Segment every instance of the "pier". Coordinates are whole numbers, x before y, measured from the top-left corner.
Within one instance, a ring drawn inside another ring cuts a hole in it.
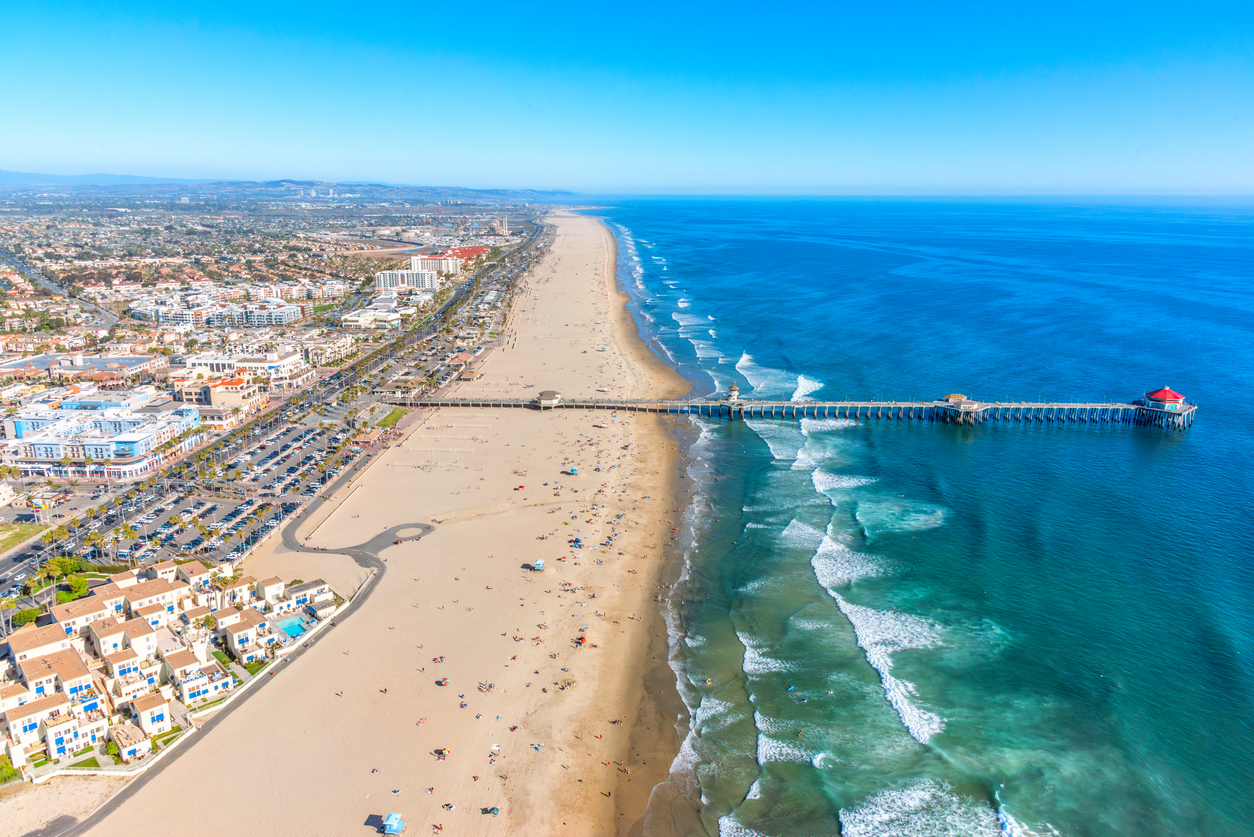
[[[975,426],[992,422],[1039,424],[1044,425],[1069,424],[1145,426],[1183,430],[1191,426],[1197,408],[1165,387],[1130,403],[982,402],[954,394],[932,401],[769,401],[742,399],[735,393],[723,399],[645,401],[641,400],[565,399],[553,391],[545,391],[531,399],[448,398],[395,396],[383,399],[386,403],[410,408],[427,407],[501,409],[560,409],[625,411],[695,416],[712,420],[774,420],[830,419],[916,421]]]

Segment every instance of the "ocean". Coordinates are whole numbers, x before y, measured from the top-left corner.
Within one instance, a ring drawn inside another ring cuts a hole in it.
[[[619,276],[642,334],[704,394],[720,397],[735,383],[747,399],[933,399],[956,391],[981,400],[1127,401],[1167,384],[1200,406],[1194,426],[1183,433],[1136,427],[988,425],[976,427],[866,420],[699,422],[686,466],[694,497],[685,515],[681,578],[670,598],[671,662],[692,720],[671,773],[701,810],[691,833],[727,837],[997,835],[1228,837],[1254,834],[1254,422],[1244,400],[1254,393],[1254,210],[1244,208],[883,201],[629,201],[598,211],[619,242]]]

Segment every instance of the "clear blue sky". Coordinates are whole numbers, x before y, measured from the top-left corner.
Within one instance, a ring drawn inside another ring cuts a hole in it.
[[[6,3],[0,28],[0,169],[61,173],[103,172],[181,177],[365,180],[415,184],[666,193],[930,194],[1254,193],[1254,2],[1032,2],[622,3],[234,2],[31,2]]]

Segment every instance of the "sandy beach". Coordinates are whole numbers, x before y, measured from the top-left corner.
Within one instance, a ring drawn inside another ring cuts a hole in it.
[[[301,525],[309,546],[332,549],[356,546],[399,524],[434,522],[433,533],[383,550],[388,566],[361,607],[156,775],[141,784],[91,830],[92,835],[225,834],[246,830],[267,834],[365,834],[388,811],[403,812],[412,833],[535,834],[612,834],[629,832],[653,784],[665,777],[673,733],[632,728],[641,713],[653,727],[674,723],[643,703],[643,672],[666,647],[651,644],[660,623],[654,600],[675,519],[676,443],[659,417],[567,411],[443,411],[423,416],[338,499],[338,505]],[[482,367],[483,377],[454,392],[527,397],[549,388],[570,396],[659,397],[683,393],[687,384],[650,354],[638,337],[614,280],[614,242],[603,224],[559,212],[555,245],[516,294],[506,337]],[[349,594],[368,576],[347,558],[269,546],[249,561],[246,571],[307,579],[320,575]]]

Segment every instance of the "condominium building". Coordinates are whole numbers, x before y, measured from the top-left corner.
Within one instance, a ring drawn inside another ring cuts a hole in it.
[[[221,376],[242,377],[248,380],[263,379],[270,392],[285,392],[302,388],[312,381],[315,371],[305,360],[303,354],[288,345],[258,354],[235,354],[201,353],[189,356],[184,360],[188,370],[202,370],[215,377]]]
[[[400,290],[404,289],[419,290],[437,290],[441,284],[439,274],[435,271],[396,270],[379,272],[375,274],[375,289],[380,290]]]

